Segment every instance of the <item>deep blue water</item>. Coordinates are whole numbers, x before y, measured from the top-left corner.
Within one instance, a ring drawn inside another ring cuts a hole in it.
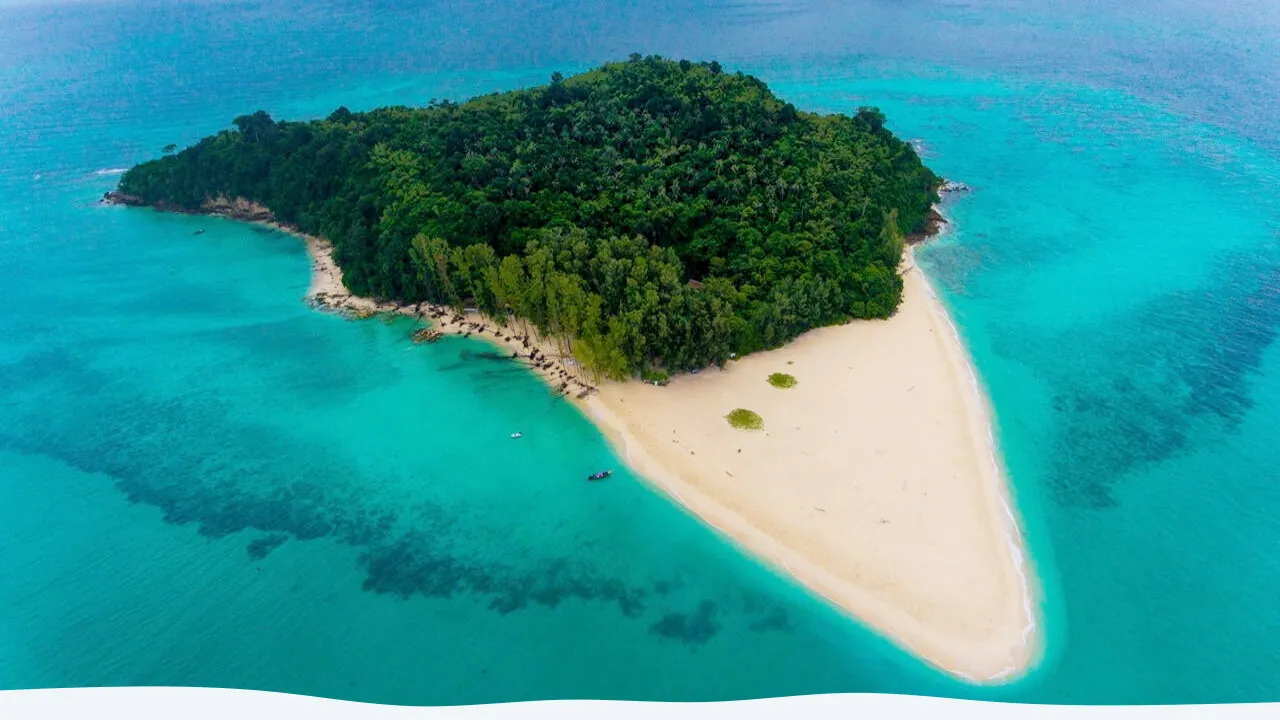
[[[1280,700],[1280,553],[1280,474],[1273,460],[1280,414],[1280,140],[1280,8],[1266,1],[904,2],[672,2],[202,3],[0,4],[0,655],[0,688],[127,684],[233,686],[394,703],[451,703],[547,698],[721,699],[843,690],[920,693],[1042,702],[1125,703]],[[296,239],[227,222],[96,206],[120,169],[225,126],[231,117],[261,108],[291,119],[524,86],[636,52],[719,61],[758,75],[799,106],[828,112],[879,104],[902,136],[920,140],[929,165],[976,188],[947,207],[956,229],[923,253],[988,386],[1044,595],[1047,657],[1029,676],[1004,688],[969,688],[930,670],[741,554],[631,476],[602,489],[564,480],[617,461],[592,427],[526,375],[476,356],[484,347],[460,340],[414,347],[402,322],[345,322],[302,305],[309,265]]]

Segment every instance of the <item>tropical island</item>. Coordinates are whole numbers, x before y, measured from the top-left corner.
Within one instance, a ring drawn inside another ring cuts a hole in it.
[[[403,312],[431,322],[414,337],[433,341],[441,333],[479,335],[525,359],[564,395],[572,379],[583,407],[634,469],[728,536],[937,666],[977,681],[1018,675],[1036,658],[1034,602],[1020,533],[991,435],[989,413],[960,341],[905,243],[936,228],[941,178],[925,167],[911,145],[895,137],[875,107],[826,116],[800,111],[753,77],[704,63],[635,56],[574,77],[552,76],[549,85],[418,108],[395,107],[354,114],[342,107],[323,120],[279,123],[263,112],[237,117],[232,128],[126,171],[108,202],[271,223],[304,235],[313,258],[311,298],[332,308]]]
[[[278,221],[332,242],[347,286],[357,295],[462,308],[468,304],[503,323],[509,315],[528,320],[543,337],[562,336],[584,366],[614,380],[649,370],[675,372],[722,364],[731,356],[779,346],[809,329],[854,319],[889,317],[901,301],[902,284],[896,273],[904,235],[922,231],[941,180],[922,164],[912,147],[885,128],[883,114],[865,107],[854,116],[808,114],[777,98],[755,77],[724,72],[719,65],[636,58],[570,78],[555,76],[546,87],[483,96],[465,103],[437,102],[423,108],[385,108],[361,114],[339,109],[323,121],[276,122],[263,112],[236,118],[234,126],[179,153],[133,167],[122,178],[118,190],[147,204],[198,210],[215,198],[243,198],[269,209]]]

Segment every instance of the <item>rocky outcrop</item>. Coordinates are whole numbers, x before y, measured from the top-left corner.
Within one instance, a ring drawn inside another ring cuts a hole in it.
[[[921,232],[909,235],[904,239],[908,245],[913,245],[922,244],[940,233],[943,227],[949,223],[941,214],[935,205],[930,210],[926,217],[925,227]]]
[[[253,222],[275,222],[275,215],[266,207],[241,197],[230,199],[222,197],[206,200],[201,209],[206,214],[216,215],[238,220]]]
[[[938,206],[934,204],[927,214],[924,228],[919,232],[906,236],[905,240],[908,245],[916,245],[924,243],[939,234],[949,223],[941,213]],[[947,195],[971,192],[972,188],[966,184],[956,181],[944,180],[937,188],[939,195]]]
[[[107,204],[131,206],[143,206],[147,204],[140,197],[112,190],[105,193],[101,200],[102,203]]]
[[[242,221],[272,223],[276,221],[274,214],[266,207],[241,197],[233,198],[219,197],[206,200],[197,210],[163,202],[151,203],[144,201],[141,197],[113,190],[105,193],[101,201],[106,204],[133,206],[145,206],[152,205],[159,210],[187,214],[219,216]]]

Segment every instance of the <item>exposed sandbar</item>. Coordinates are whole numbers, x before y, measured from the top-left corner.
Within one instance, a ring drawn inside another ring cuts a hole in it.
[[[905,300],[889,321],[862,321],[814,330],[777,350],[753,354],[717,370],[679,376],[663,388],[634,382],[604,384],[586,408],[635,469],[724,533],[936,666],[973,681],[992,681],[1021,674],[1039,654],[1033,580],[1001,462],[994,449],[987,405],[963,346],[909,249],[904,262]],[[735,408],[748,408],[764,418],[762,431],[733,429],[724,416]],[[766,381],[775,371],[796,377],[796,386],[780,390]]]
[[[357,313],[397,312],[429,318],[441,333],[473,335],[510,350],[593,419],[633,469],[733,540],[901,645],[945,671],[981,683],[1020,675],[1040,653],[1035,604],[1036,591],[1001,461],[994,449],[988,407],[961,341],[909,249],[904,257],[904,301],[891,320],[862,321],[810,331],[781,349],[753,354],[724,367],[676,377],[664,388],[633,381],[592,384],[554,345],[477,315],[426,305],[403,306],[351,296],[325,241],[305,236],[314,266],[310,296],[316,303]],[[724,415],[742,407],[762,415],[764,430],[747,431],[731,428]],[[785,390],[766,381],[775,371],[795,376],[798,384]]]

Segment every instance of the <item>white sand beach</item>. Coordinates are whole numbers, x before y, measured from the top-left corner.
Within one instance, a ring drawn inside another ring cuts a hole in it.
[[[905,299],[893,319],[859,322],[811,331],[779,350],[754,354],[716,370],[677,377],[665,388],[637,383],[609,383],[586,401],[587,409],[635,469],[734,540],[936,666],[976,682],[1014,677],[1029,667],[1039,653],[1033,581],[1003,470],[992,446],[988,411],[962,344],[909,250],[904,266]],[[762,431],[734,430],[723,416],[739,407],[763,416]],[[773,388],[766,380],[775,371],[795,376],[798,384],[788,389]]]
[[[307,237],[313,261],[311,296],[322,304],[362,312],[442,313],[435,326],[443,332],[474,334],[524,355],[539,349],[536,371],[593,419],[635,471],[742,546],[938,668],[976,682],[998,681],[1024,672],[1039,654],[1034,583],[1001,463],[993,449],[988,410],[965,349],[909,249],[904,262],[905,299],[893,319],[862,321],[811,331],[782,348],[730,362],[724,369],[679,376],[663,387],[632,382],[606,382],[595,391],[549,343],[531,343],[473,313],[461,321],[452,311],[422,306],[406,308],[349,296],[326,242]],[[724,415],[736,408],[749,408],[763,417],[762,431],[731,428]],[[773,388],[766,380],[774,372],[791,373],[799,382],[790,389]]]

